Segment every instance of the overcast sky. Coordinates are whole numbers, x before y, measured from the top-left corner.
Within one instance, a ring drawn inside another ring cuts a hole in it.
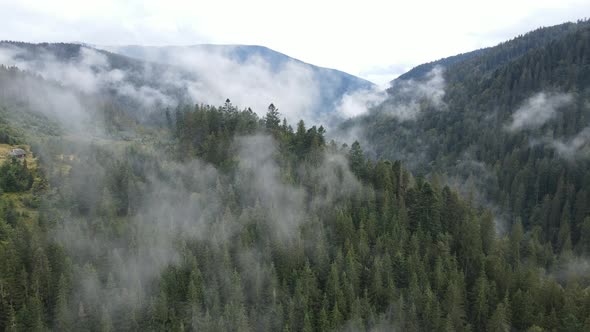
[[[17,40],[33,42],[79,41],[93,44],[112,45],[138,44],[147,45],[186,45],[202,43],[263,45],[310,63],[342,70],[382,84],[416,65],[443,57],[495,44],[541,26],[549,26],[590,16],[590,0],[556,0],[437,1],[315,0],[280,1],[276,0],[246,0],[236,1],[220,0],[198,1],[168,0],[164,1],[116,0],[89,1],[73,0],[0,0],[0,40]]]

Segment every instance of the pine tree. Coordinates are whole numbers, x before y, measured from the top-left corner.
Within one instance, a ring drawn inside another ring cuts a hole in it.
[[[352,145],[349,154],[349,161],[351,169],[357,176],[362,177],[364,176],[364,169],[365,159],[363,151],[360,146],[360,142],[356,141]]]
[[[59,280],[57,298],[56,302],[55,317],[55,326],[57,330],[64,331],[70,331],[72,327],[72,320],[69,306],[68,305],[68,297],[67,292],[66,279],[62,273]]]
[[[497,306],[489,320],[488,325],[488,331],[493,332],[510,332],[511,328],[509,316],[509,309],[506,304],[506,302],[500,302]]]
[[[280,124],[281,122],[279,113],[277,108],[271,103],[269,106],[264,120],[265,122],[266,129],[273,131],[279,129]]]

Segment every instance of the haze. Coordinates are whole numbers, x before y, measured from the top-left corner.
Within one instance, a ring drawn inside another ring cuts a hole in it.
[[[414,66],[453,54],[493,45],[539,27],[577,20],[584,13],[590,12],[590,2],[582,0],[540,1],[428,1],[396,2],[372,0],[360,2],[346,1],[302,1],[280,2],[264,0],[246,1],[185,1],[181,0],[161,1],[80,1],[60,0],[47,2],[0,0],[1,40],[17,40],[33,42],[81,42],[105,45],[189,45],[202,43],[263,45],[310,63],[341,70],[383,85]]]

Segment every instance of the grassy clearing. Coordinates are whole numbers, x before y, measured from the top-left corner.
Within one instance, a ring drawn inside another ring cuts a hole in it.
[[[17,213],[22,216],[22,220],[25,220],[29,223],[36,221],[39,214],[37,210],[29,207],[27,203],[32,200],[32,195],[30,190],[24,192],[2,193],[2,198],[14,202],[14,207]],[[10,158],[9,153],[12,149],[21,148],[27,152],[25,159],[27,161],[27,165],[30,170],[35,170],[37,167],[37,160],[34,158],[29,145],[18,145],[0,144],[0,165]]]
[[[18,145],[0,144],[0,164],[2,163],[10,157],[9,153],[12,149],[19,148],[23,149],[27,152],[27,156],[25,158],[27,162],[27,166],[32,170],[36,169],[37,165],[36,160],[36,158],[34,158],[29,146],[27,145]]]
[[[18,215],[22,216],[22,219],[29,223],[32,223],[36,221],[38,217],[38,213],[37,209],[31,208],[27,206],[26,201],[32,199],[32,195],[28,190],[27,192],[5,193],[1,194],[3,199],[12,201],[14,203],[14,207]]]

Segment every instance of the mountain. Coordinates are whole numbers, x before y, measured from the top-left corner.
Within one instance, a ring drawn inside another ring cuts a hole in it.
[[[280,107],[289,111],[290,103],[304,106],[302,92],[316,91],[312,70],[297,62],[276,63],[255,56],[243,61],[223,54],[176,51],[173,65],[139,60],[77,44],[1,43],[0,58],[0,71],[0,331],[515,331],[590,331],[590,213],[588,61],[590,42],[588,22],[582,22],[548,40],[541,36],[558,28],[542,29],[502,45],[444,61],[394,82],[387,100],[368,114],[345,123],[352,134],[365,132],[365,144],[328,141],[324,127],[286,121],[274,105],[263,108],[263,115],[224,99],[216,104],[194,103],[194,97],[219,99],[218,92],[238,95],[245,83],[259,93],[251,101],[288,91],[294,96]],[[12,157],[11,150],[25,150],[25,157]],[[306,82],[314,89],[306,90],[298,84]]]
[[[154,48],[137,46],[117,48],[119,54],[79,44],[50,44],[46,43],[34,44],[4,41],[0,43],[0,64],[11,65],[36,73],[87,93],[115,95],[120,104],[130,109],[138,118],[151,116],[154,111],[175,107],[180,103],[193,103],[218,104],[228,99],[240,107],[251,108],[260,115],[264,114],[269,104],[273,103],[281,109],[283,115],[293,122],[303,119],[309,124],[334,118],[334,123],[341,117],[336,111],[340,101],[345,95],[360,90],[373,89],[372,83],[339,71],[310,65],[264,47],[252,46],[225,46],[207,45],[188,47],[174,47]]]
[[[375,165],[366,161],[358,143],[348,148],[326,143],[324,129],[299,123],[295,132],[273,108],[262,119],[250,110],[239,110],[228,102],[220,106],[186,105],[165,117],[161,125],[139,126],[133,122],[111,122],[117,115],[106,101],[109,96],[80,91],[26,71],[0,66],[0,261],[0,330],[149,331],[191,330],[208,331],[276,331],[281,329],[311,331],[410,328],[468,327],[477,316],[468,315],[461,295],[442,300],[444,292],[466,294],[485,260],[506,255],[484,256],[501,242],[494,237],[492,215],[487,211],[477,211],[451,190],[411,176],[400,164],[382,160]],[[436,276],[429,302],[423,305],[421,289],[430,287],[429,275]],[[504,305],[494,288],[490,290],[490,306]],[[534,294],[558,287],[555,281],[547,280]],[[25,158],[10,158],[9,151],[18,148],[27,152]],[[580,292],[573,299],[585,303],[587,295]],[[480,241],[486,245],[473,247],[460,244]],[[500,284],[497,293],[502,295],[509,289]],[[132,132],[134,136],[121,138],[120,131]],[[400,315],[390,313],[393,306],[400,308]],[[490,282],[507,279],[501,274]],[[502,316],[489,321],[502,323]]]
[[[0,41],[0,65],[21,69],[68,88],[72,91],[97,98],[107,99],[126,111],[130,115],[140,120],[144,120],[163,109],[173,107],[180,102],[186,101],[190,98],[187,88],[187,84],[195,80],[194,76],[184,73],[177,68],[161,64],[149,63],[79,44],[57,43],[43,43],[35,44],[19,42]],[[169,78],[164,81],[162,77]]]
[[[590,227],[589,206],[590,179],[587,171],[590,165],[590,20],[539,29],[492,47],[440,60],[417,67],[393,81],[386,101],[366,115],[349,121],[342,128],[359,132],[376,157],[399,159],[419,174],[441,178],[463,190],[469,196],[497,212],[499,230],[509,230],[514,224],[522,223],[527,231],[534,231],[550,242],[555,253],[571,250],[581,254],[585,245],[582,241],[586,227]]]
[[[390,83],[395,84],[396,81],[415,79],[421,79],[436,66],[441,66],[447,68],[453,67],[457,69],[462,68],[471,75],[475,75],[486,72],[491,72],[498,67],[519,57],[525,54],[530,50],[542,47],[547,44],[579,29],[581,25],[587,24],[583,22],[577,24],[569,22],[548,28],[540,28],[524,35],[502,43],[494,47],[490,47],[452,56],[435,61],[420,65],[401,75],[395,80]]]
[[[242,65],[257,61],[262,61],[270,67],[272,72],[277,73],[289,63],[294,63],[304,66],[312,71],[314,75],[314,79],[318,81],[325,99],[335,101],[345,93],[361,89],[370,89],[375,85],[366,80],[338,70],[316,66],[291,57],[287,55],[263,46],[253,45],[232,45],[201,44],[188,46],[139,46],[135,45],[121,46],[96,46],[103,49],[130,57],[147,61],[177,65],[176,59],[181,55],[193,55],[197,57],[207,55],[217,55]]]
[[[214,80],[229,80],[244,75],[245,79],[244,85],[252,84],[251,78],[274,80],[281,84],[289,76],[301,78],[300,85],[312,84],[319,91],[318,100],[308,105],[312,108],[313,112],[330,113],[335,109],[344,95],[353,93],[360,90],[369,90],[376,88],[374,84],[368,81],[338,70],[312,65],[266,47],[254,45],[224,45],[202,44],[187,46],[163,46],[159,47],[141,46],[96,46],[106,50],[134,58],[152,62],[179,66],[198,75],[207,76],[207,72],[213,69]],[[252,66],[261,71],[269,71],[263,75],[259,75],[251,70]],[[289,93],[297,93],[301,86],[293,86],[297,90],[289,89]],[[324,117],[327,121],[331,117]]]

